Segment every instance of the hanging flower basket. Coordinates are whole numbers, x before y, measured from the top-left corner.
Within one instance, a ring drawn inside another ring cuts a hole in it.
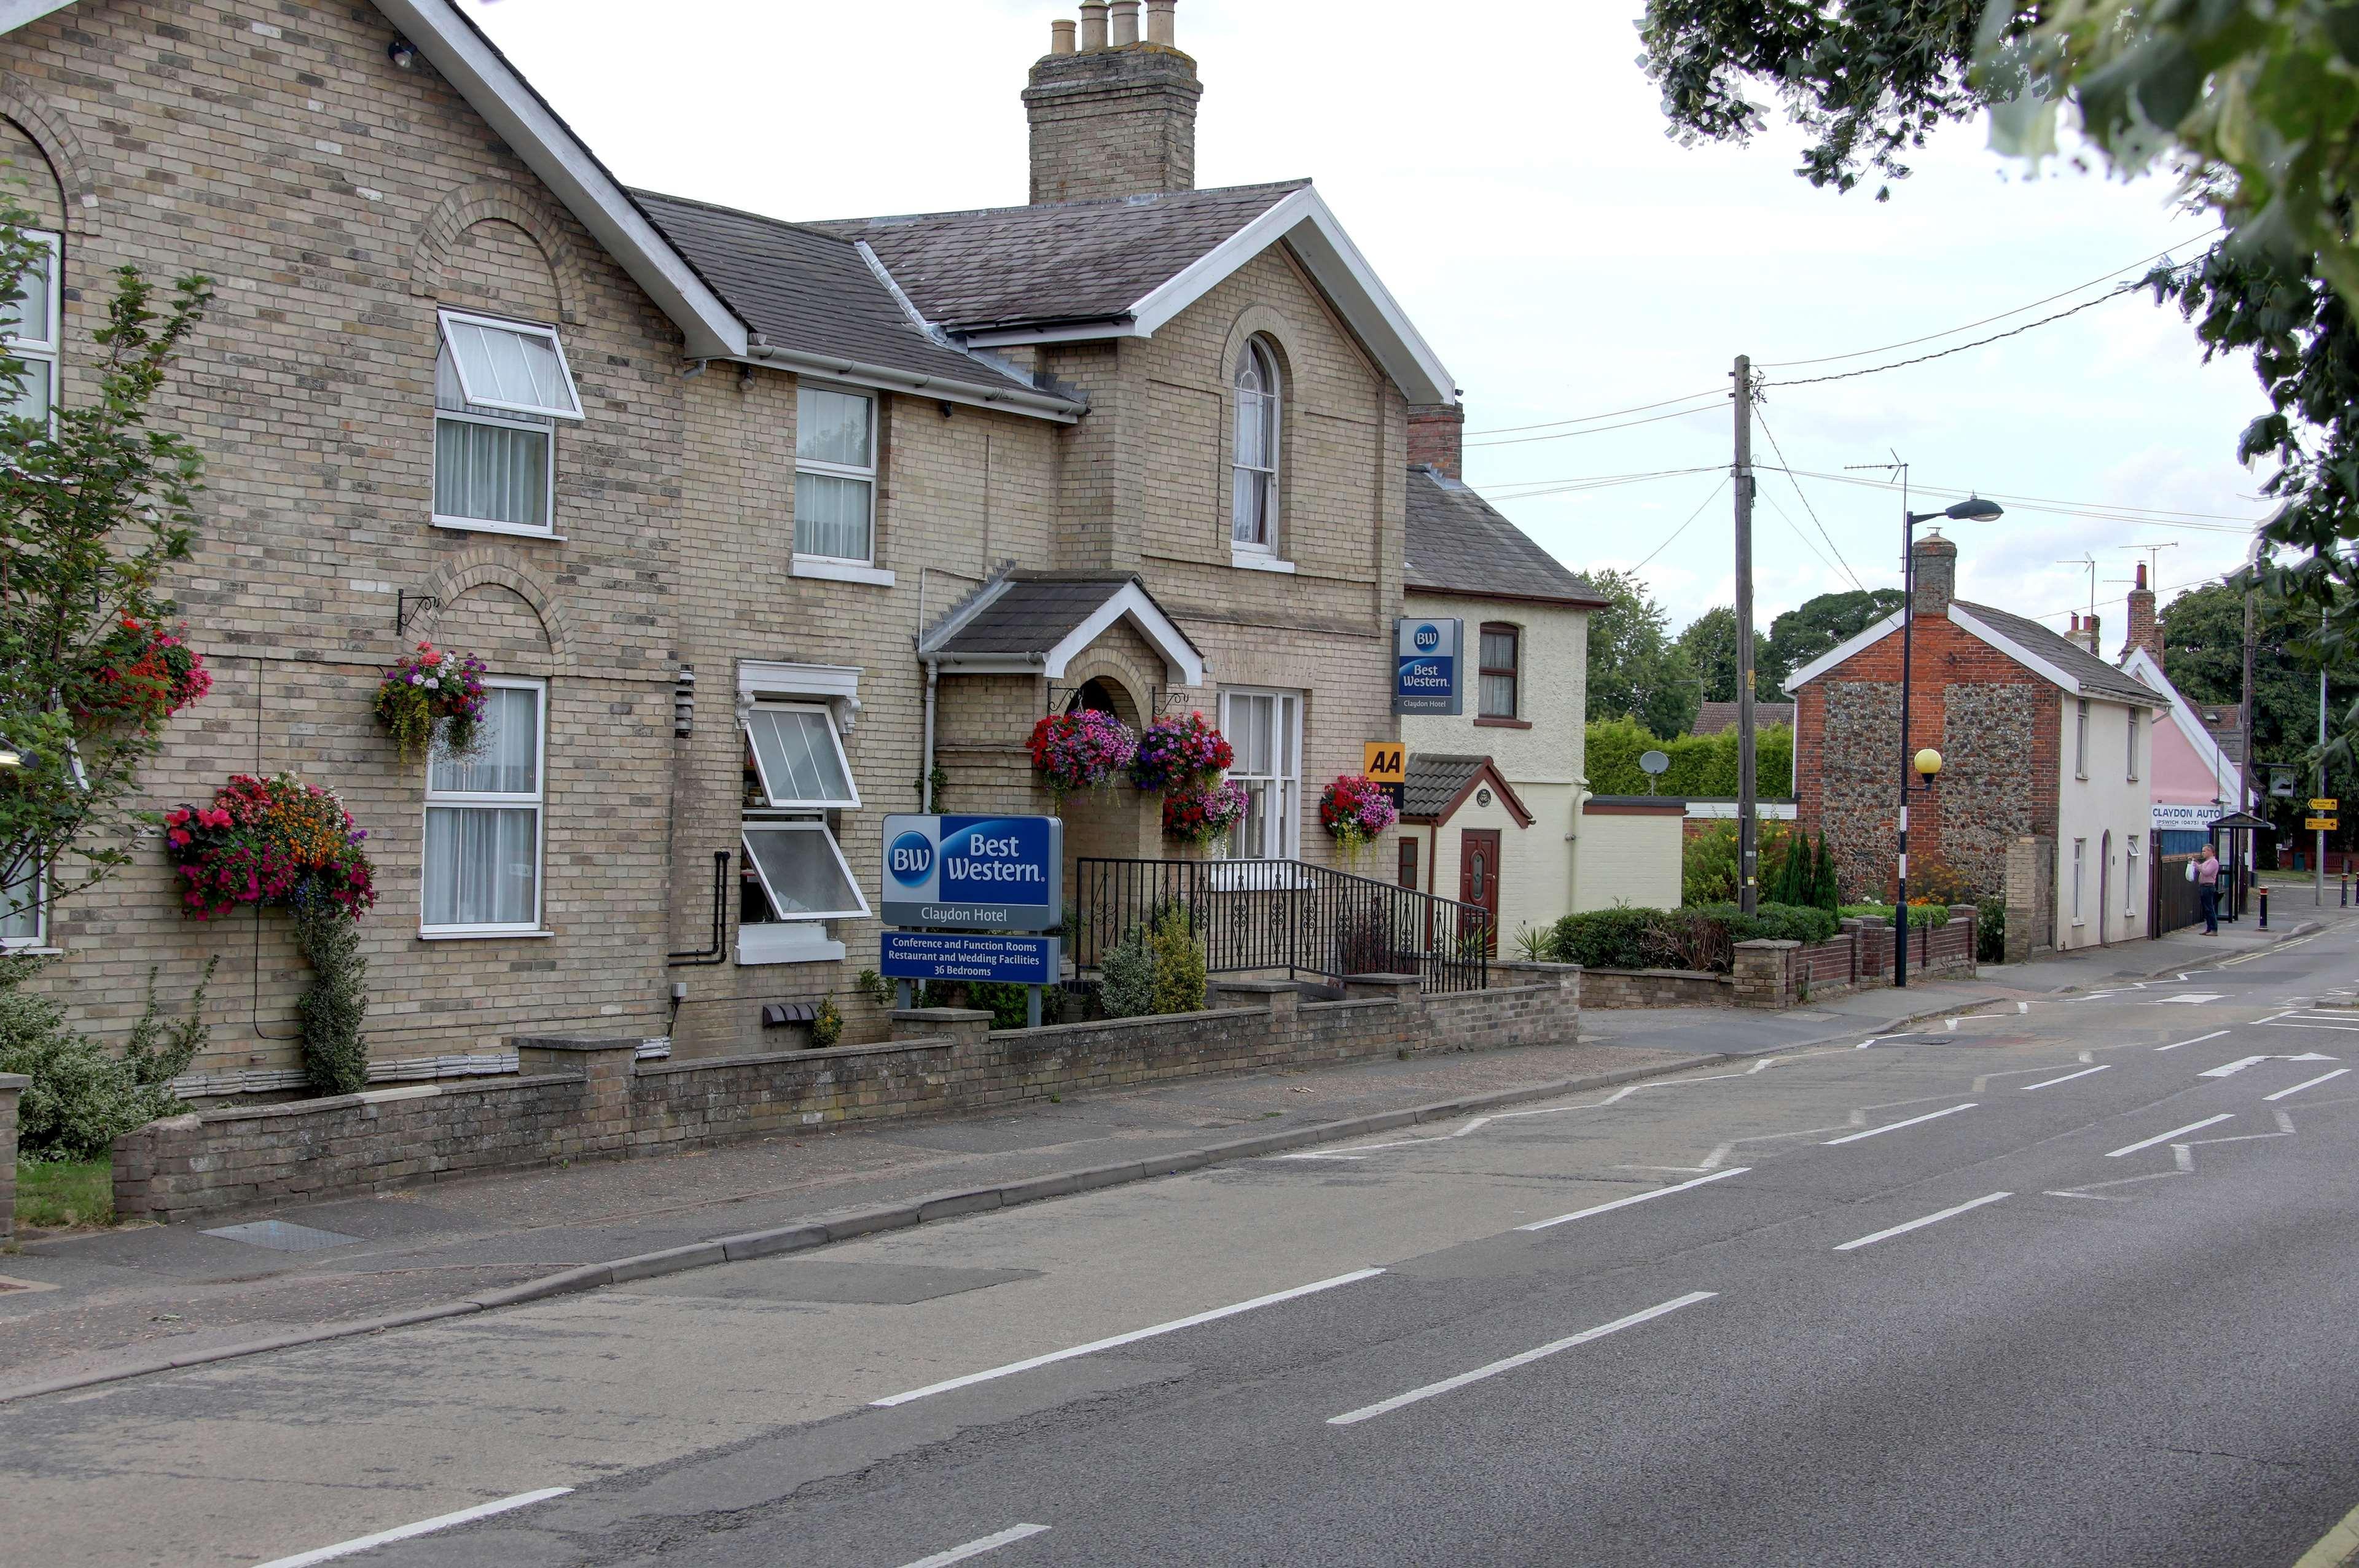
[[[1326,786],[1320,800],[1320,816],[1323,827],[1343,848],[1348,858],[1354,859],[1398,819],[1398,811],[1380,786],[1363,774],[1343,774]]]
[[[331,913],[355,919],[375,900],[373,865],[362,846],[367,832],[357,828],[337,795],[283,773],[268,779],[236,774],[216,791],[211,806],[184,806],[165,814],[165,848],[183,884],[183,914],[207,921],[251,904],[316,914]]]
[[[1035,768],[1060,806],[1066,795],[1107,784],[1131,760],[1138,742],[1130,730],[1112,715],[1094,709],[1045,717],[1037,722],[1027,745]]]
[[[1162,827],[1167,836],[1197,845],[1207,845],[1227,835],[1248,810],[1249,795],[1244,784],[1228,780],[1208,788],[1190,788],[1165,795],[1162,805]]]
[[[1152,721],[1140,737],[1127,770],[1131,783],[1142,792],[1167,794],[1205,791],[1234,762],[1231,743],[1197,711],[1183,718],[1163,717]]]
[[[386,671],[374,699],[374,712],[393,738],[402,757],[415,760],[437,741],[439,725],[440,750],[453,757],[473,756],[487,740],[482,727],[487,706],[484,663],[474,655],[454,655],[421,641],[414,653],[404,655]]]
[[[73,708],[77,718],[87,722],[156,723],[205,696],[212,681],[201,655],[185,643],[186,625],[171,628],[125,616],[95,648],[88,683],[78,695]]]

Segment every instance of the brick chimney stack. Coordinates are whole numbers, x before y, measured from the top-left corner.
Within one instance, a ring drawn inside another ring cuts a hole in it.
[[[2159,665],[2163,662],[2165,647],[2156,611],[2156,596],[2148,582],[2147,566],[2141,562],[2135,567],[2136,582],[2127,598],[2127,637],[2119,655],[2125,659],[2133,649],[2144,647]]]
[[[2093,613],[2085,617],[2074,611],[2066,636],[2071,643],[2093,654],[2100,654],[2101,645],[2098,617]]]
[[[1144,38],[1138,0],[1082,0],[1078,49],[1074,48],[1071,23],[1053,22],[1051,51],[1035,62],[1023,97],[1030,126],[1030,202],[1043,204],[1194,189],[1196,108],[1202,91],[1192,59],[1176,48],[1175,0],[1146,0]]]
[[[1462,405],[1411,405],[1408,410],[1408,459],[1412,465],[1427,464],[1451,479],[1462,479],[1462,444],[1464,412]]]
[[[1914,600],[1913,613],[1918,616],[1945,616],[1954,596],[1957,546],[1937,531],[1916,542],[1913,551]]]

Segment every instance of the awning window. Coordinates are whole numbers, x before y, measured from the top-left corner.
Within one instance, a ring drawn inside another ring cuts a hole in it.
[[[742,836],[747,862],[755,871],[776,916],[782,921],[865,917],[871,912],[832,835],[821,822],[745,823]]]
[[[440,317],[442,334],[468,406],[579,422],[583,416],[579,395],[554,329],[445,310]]]
[[[787,809],[859,808],[860,803],[835,726],[827,708],[758,704],[745,714],[745,725],[755,764],[769,806]]]

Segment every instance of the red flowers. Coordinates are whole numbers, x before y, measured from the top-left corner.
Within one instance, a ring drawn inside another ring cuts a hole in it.
[[[1036,723],[1027,745],[1035,767],[1058,800],[1071,792],[1103,785],[1130,761],[1136,743],[1130,730],[1113,716],[1094,709],[1071,714],[1045,716]]]
[[[216,791],[212,806],[180,806],[164,814],[166,850],[184,882],[183,911],[198,920],[228,914],[242,904],[312,907],[319,900],[354,918],[375,901],[372,864],[360,845],[367,834],[357,828],[335,795],[285,773],[266,780],[241,773]]]
[[[71,705],[76,717],[86,722],[158,723],[209,693],[212,680],[201,654],[185,643],[185,625],[169,630],[126,616],[92,651],[91,662]]]

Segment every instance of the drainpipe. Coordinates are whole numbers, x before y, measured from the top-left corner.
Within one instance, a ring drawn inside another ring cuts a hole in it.
[[[939,657],[929,657],[925,660],[927,674],[923,725],[923,751],[920,806],[929,813],[935,803],[931,801],[932,775],[935,766],[935,733],[936,704],[940,665]]]

